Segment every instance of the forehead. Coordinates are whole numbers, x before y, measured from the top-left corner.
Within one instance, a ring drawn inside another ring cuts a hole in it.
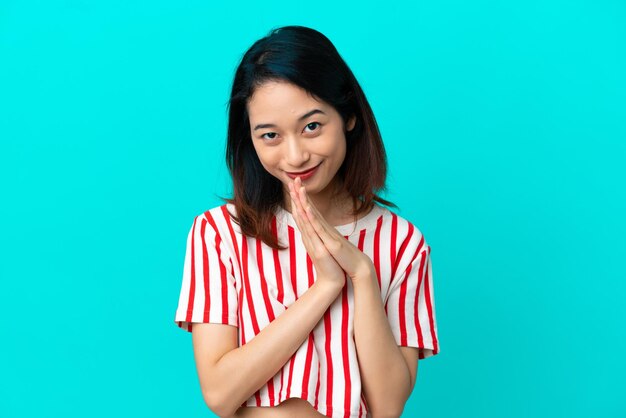
[[[317,108],[329,115],[331,110],[329,105],[322,101],[317,99],[305,90],[291,83],[280,81],[268,81],[256,88],[252,96],[248,101],[247,105],[250,121],[254,123],[277,123],[281,121],[287,122],[297,120],[300,116],[313,109]]]

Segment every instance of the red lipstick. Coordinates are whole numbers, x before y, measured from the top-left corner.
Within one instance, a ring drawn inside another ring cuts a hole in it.
[[[321,163],[316,166],[306,171],[296,173],[286,172],[287,174],[290,178],[295,179],[299,176],[303,181],[308,179],[309,178],[314,175],[317,170],[317,169]]]

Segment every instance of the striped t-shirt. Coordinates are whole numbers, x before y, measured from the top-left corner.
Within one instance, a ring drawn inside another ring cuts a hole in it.
[[[272,231],[280,237],[280,243],[288,248],[281,251],[273,249],[258,239],[243,236],[228,212],[235,214],[234,204],[224,204],[197,215],[189,232],[179,301],[174,322],[184,330],[191,331],[193,323],[210,323],[227,324],[237,327],[239,347],[249,341],[297,300],[316,281],[316,272],[303,244],[297,224],[289,212],[280,207],[272,221]],[[439,353],[430,249],[421,232],[410,222],[384,207],[376,205],[367,215],[353,223],[334,227],[346,238],[371,258],[376,269],[381,297],[397,345],[418,347],[420,360]],[[292,397],[298,397],[308,401],[318,412],[329,417],[367,417],[368,408],[362,389],[354,337],[354,295],[351,280],[347,278],[344,288],[300,347],[276,374],[241,406],[275,406]]]

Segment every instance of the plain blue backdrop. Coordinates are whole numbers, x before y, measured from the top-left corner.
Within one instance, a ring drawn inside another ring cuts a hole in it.
[[[0,417],[212,417],[201,398],[189,335],[173,323],[181,280],[186,236],[195,215],[222,202],[216,196],[229,194],[229,177],[224,162],[226,107],[234,70],[244,50],[274,27],[290,24],[309,25],[330,37],[363,86],[380,125],[389,158],[388,198],[425,234],[431,246],[441,354],[420,362],[417,382],[403,417],[624,417],[626,254],[626,172],[626,4],[622,1],[568,1],[310,2],[249,2],[5,1],[0,2],[0,281]]]

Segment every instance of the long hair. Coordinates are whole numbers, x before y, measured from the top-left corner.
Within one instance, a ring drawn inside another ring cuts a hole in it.
[[[272,248],[284,250],[271,230],[271,222],[277,208],[284,206],[283,184],[266,171],[258,158],[252,142],[247,104],[257,87],[268,81],[285,81],[300,87],[333,107],[342,117],[344,124],[353,115],[357,117],[354,128],[346,133],[346,156],[337,173],[339,189],[345,191],[352,197],[353,215],[356,219],[360,213],[369,212],[375,201],[387,206],[398,206],[378,196],[377,192],[386,189],[385,183],[387,170],[386,154],[377,123],[363,91],[352,72],[329,39],[321,33],[313,29],[301,26],[285,26],[270,30],[268,35],[255,42],[244,54],[236,70],[228,106],[228,123],[226,160],[233,182],[233,198],[221,198],[235,206],[236,213],[232,216],[244,235],[258,238]]]

